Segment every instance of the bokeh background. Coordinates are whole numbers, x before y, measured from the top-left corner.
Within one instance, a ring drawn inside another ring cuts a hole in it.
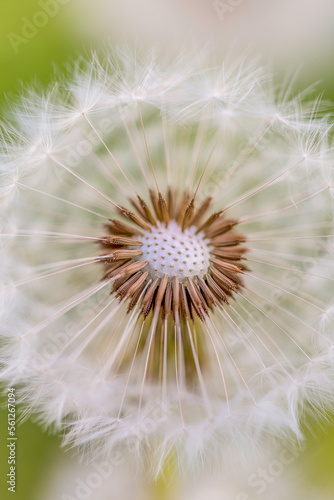
[[[254,52],[271,63],[279,77],[287,71],[297,75],[295,86],[296,91],[316,81],[320,82],[318,87],[325,99],[334,102],[334,0],[116,0],[15,0],[15,2],[2,2],[0,21],[0,113],[7,99],[16,94],[24,87],[36,83],[48,84],[53,78],[54,66],[64,71],[70,60],[106,41],[116,44],[165,45],[177,51],[194,38],[200,44],[212,43],[218,51],[225,52],[231,43],[237,45],[238,49]],[[66,500],[65,493],[73,494],[76,476],[83,470],[76,457],[60,449],[61,439],[46,432],[29,418],[17,428],[17,491],[15,496],[7,491],[6,480],[8,451],[6,447],[7,425],[7,410],[0,410],[0,495],[1,499],[14,498],[18,500]],[[291,466],[285,468],[262,495],[252,495],[251,499],[271,499],[284,481],[291,485],[283,491],[285,500],[304,498],[301,493],[303,488],[313,492],[311,499],[334,498],[334,428],[328,415],[329,422],[308,422],[306,429],[306,445]],[[98,488],[88,498],[100,500]],[[217,500],[230,500],[230,498],[216,496]],[[119,498],[127,500],[120,492]],[[232,495],[231,500],[240,500]]]

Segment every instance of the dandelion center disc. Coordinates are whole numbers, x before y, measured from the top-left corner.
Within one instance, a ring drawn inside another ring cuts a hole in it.
[[[151,232],[145,232],[142,238],[143,245],[141,248],[143,254],[141,258],[148,261],[148,265],[150,277],[155,278],[163,278],[166,273],[170,280],[176,275],[180,282],[184,282],[187,277],[193,278],[197,275],[203,277],[206,275],[209,265],[210,249],[207,242],[203,234],[196,234],[197,227],[193,226],[189,227],[183,232],[179,224],[172,220],[168,226],[161,225],[157,228],[153,228]]]
[[[193,320],[196,316],[203,320],[218,303],[228,304],[228,300],[243,284],[241,275],[246,268],[241,262],[247,249],[241,245],[245,240],[244,235],[236,233],[234,229],[239,221],[225,218],[222,211],[208,215],[211,199],[207,198],[196,210],[194,200],[187,191],[180,197],[175,190],[169,189],[165,199],[160,192],[150,191],[152,208],[141,198],[130,200],[136,211],[120,207],[120,214],[127,219],[126,223],[117,219],[111,219],[108,228],[110,235],[102,238],[100,243],[111,252],[104,255],[107,268],[104,278],[112,281],[113,291],[120,300],[128,301],[128,312],[139,305],[144,318],[152,311],[157,319],[161,314],[166,320],[171,314],[177,324],[181,317]]]

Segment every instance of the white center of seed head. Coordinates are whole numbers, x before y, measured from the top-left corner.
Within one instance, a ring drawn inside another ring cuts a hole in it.
[[[210,250],[207,241],[204,237],[203,233],[196,234],[197,227],[192,226],[182,231],[181,227],[172,219],[166,228],[162,223],[156,228],[152,228],[151,232],[146,231],[141,239],[143,243],[142,247],[140,248],[143,253],[140,259],[148,261],[149,272],[151,279],[162,278],[166,273],[171,280],[176,275],[182,283],[187,277],[193,278],[197,275],[204,277],[207,272],[209,264],[209,256]]]

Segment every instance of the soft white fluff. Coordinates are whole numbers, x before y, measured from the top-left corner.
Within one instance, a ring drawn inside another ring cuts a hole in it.
[[[1,351],[2,379],[18,387],[25,410],[37,413],[42,424],[66,430],[65,443],[81,446],[95,455],[110,456],[117,449],[126,450],[153,475],[158,474],[169,454],[176,454],[181,468],[187,470],[229,460],[229,449],[237,449],[241,458],[258,450],[261,440],[287,438],[302,439],[300,423],[306,410],[321,412],[332,405],[334,388],[333,365],[333,252],[333,156],[328,137],[330,120],[307,95],[293,96],[288,86],[277,90],[270,76],[253,61],[234,60],[218,61],[209,67],[203,54],[170,61],[151,55],[143,56],[105,52],[102,57],[75,64],[71,76],[58,81],[44,94],[29,90],[8,111],[8,120],[3,123],[0,156],[1,238],[2,264],[0,296],[2,347]],[[137,356],[130,367],[141,325],[137,308],[127,316],[126,307],[110,294],[110,283],[100,282],[102,267],[94,261],[97,253],[96,239],[103,235],[103,224],[116,213],[110,200],[125,206],[135,191],[147,200],[147,184],[154,186],[139,122],[139,108],[142,114],[149,149],[159,186],[194,187],[209,157],[208,166],[198,193],[198,202],[212,194],[215,209],[229,207],[228,216],[240,218],[250,248],[246,287],[227,308],[221,308],[204,323],[197,326],[207,361],[202,366],[204,389],[195,384],[178,388],[170,366],[166,392],[158,381],[143,380],[143,359]],[[118,363],[123,356],[129,356],[128,371],[117,372]]]

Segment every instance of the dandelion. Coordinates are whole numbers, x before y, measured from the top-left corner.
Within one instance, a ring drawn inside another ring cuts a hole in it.
[[[333,170],[329,117],[323,112],[320,102],[303,93],[294,97],[289,86],[277,89],[268,74],[254,62],[237,59],[209,64],[207,56],[180,58],[173,62],[152,56],[105,53],[102,57],[76,63],[69,78],[58,82],[42,94],[29,89],[12,105],[2,126],[1,171],[2,234],[1,347],[2,379],[18,388],[25,416],[34,411],[43,424],[65,431],[64,443],[82,448],[93,457],[109,457],[117,450],[127,451],[153,475],[158,475],[171,455],[183,471],[228,459],[230,448],[242,457],[268,439],[302,439],[301,427],[306,411],[321,412],[331,407],[333,396]]]

